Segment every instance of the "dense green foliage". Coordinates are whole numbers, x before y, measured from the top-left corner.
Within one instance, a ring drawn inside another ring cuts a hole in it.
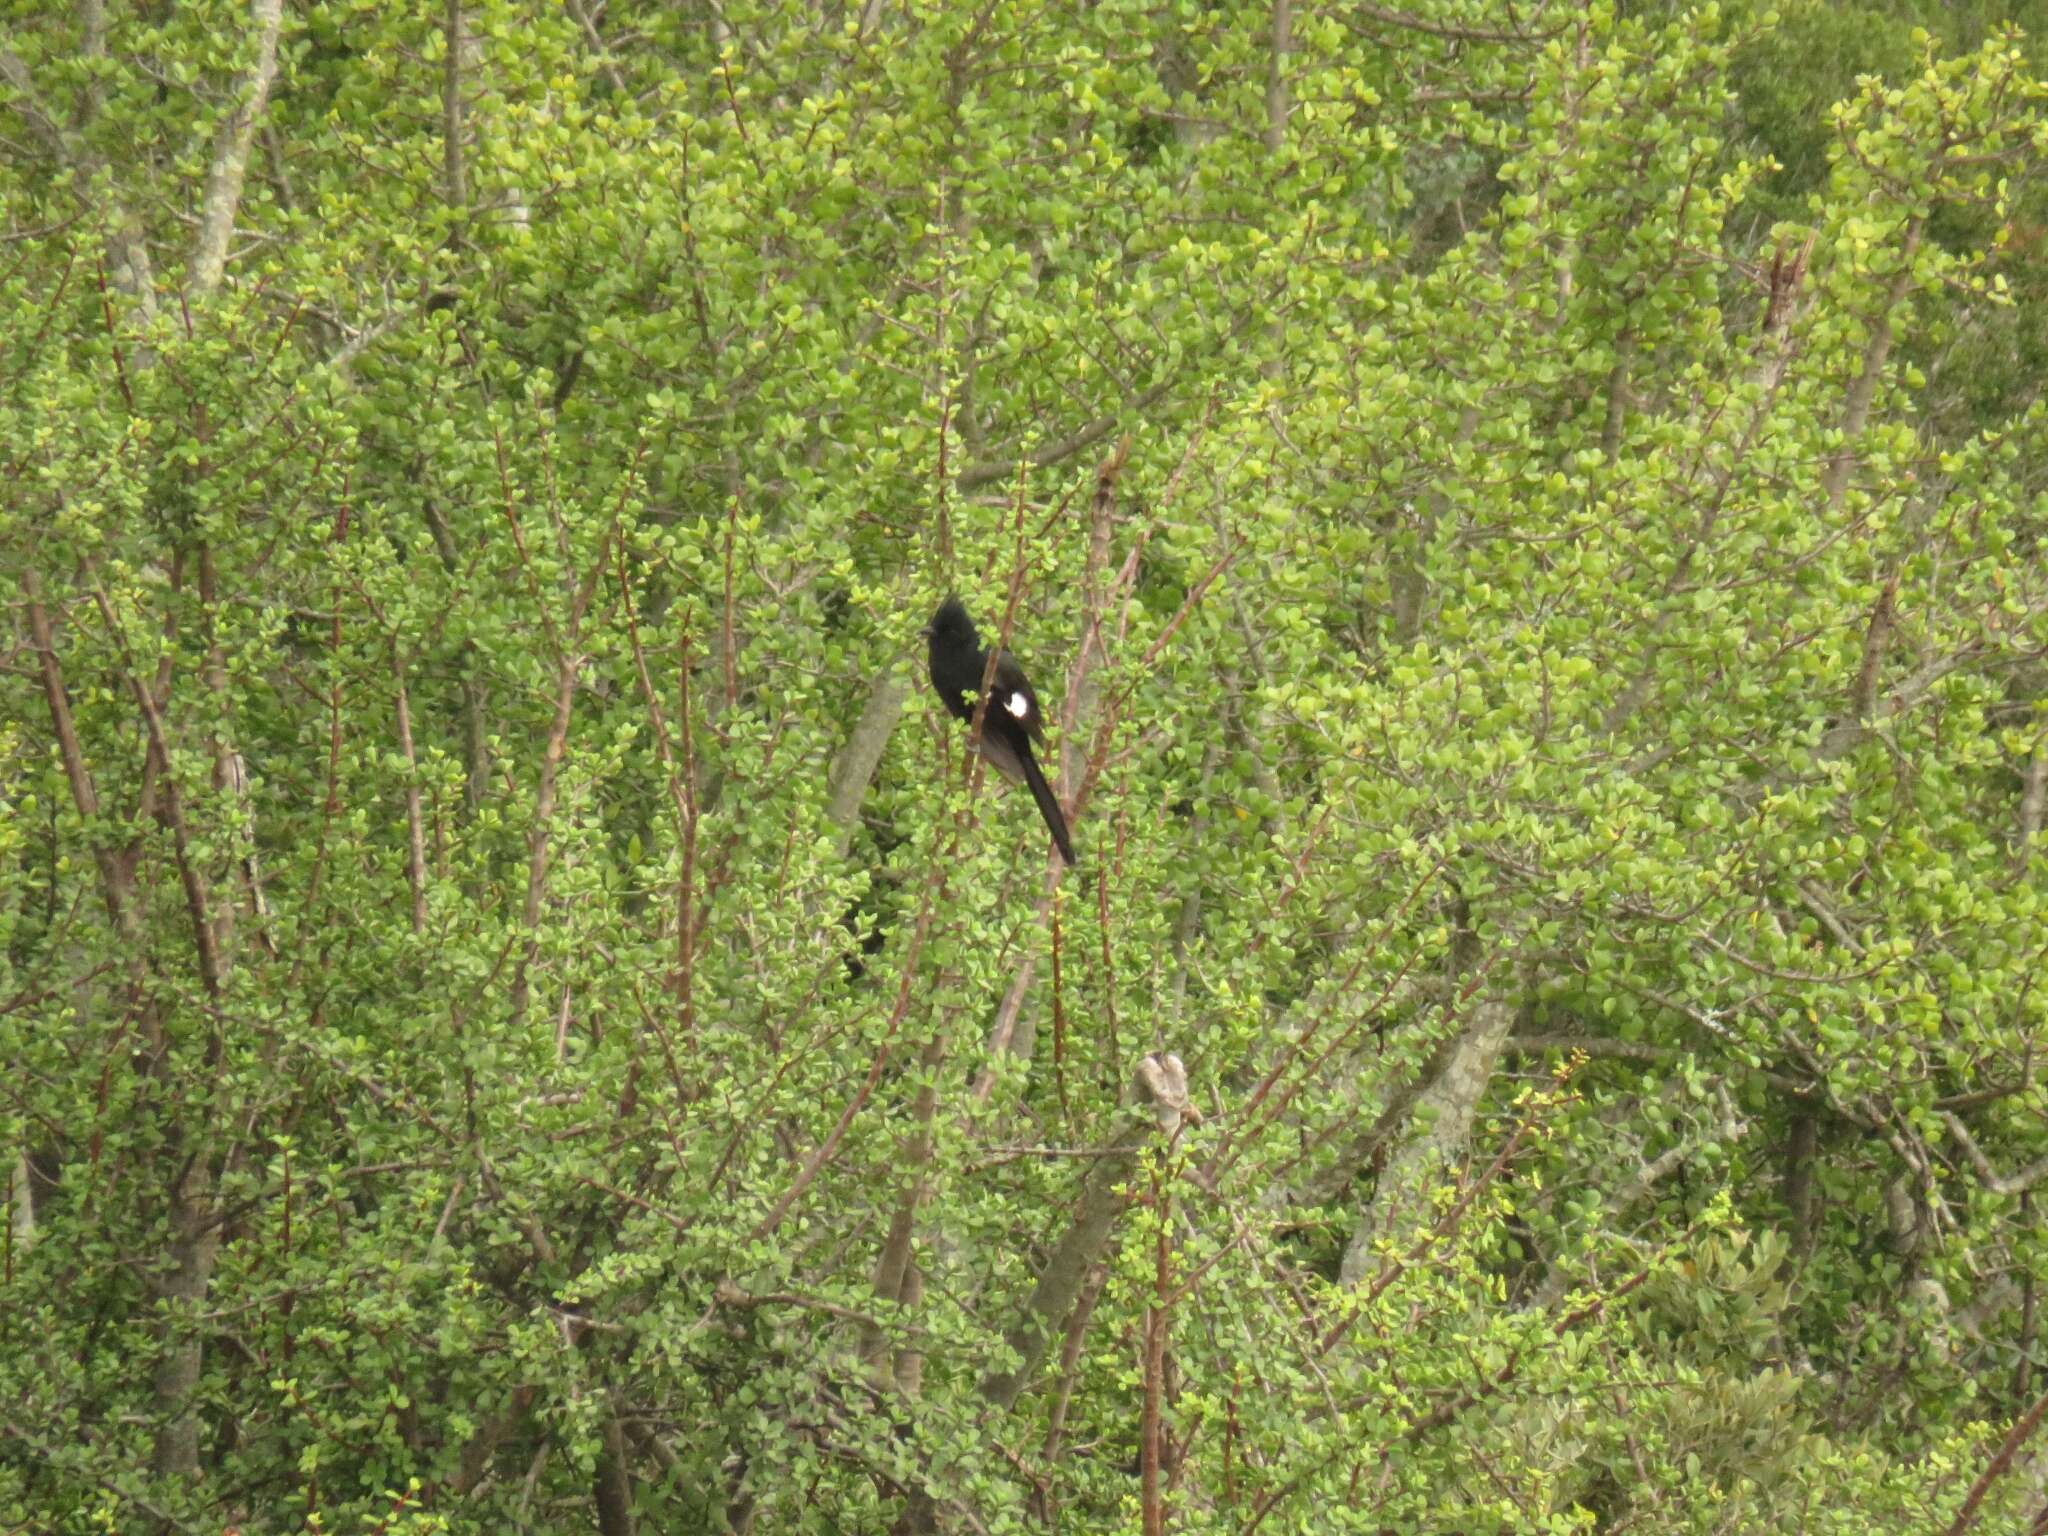
[[[2019,1431],[2039,1395],[2048,1003],[2048,574],[2041,341],[2048,108],[2033,42],[1968,14],[1930,38],[1897,12],[1667,5],[779,4],[16,1],[0,34],[0,602],[0,1138],[8,1213],[0,1282],[0,1528],[42,1531],[885,1531],[1834,1532],[2042,1528],[2048,1461]],[[1082,867],[1048,861],[1029,799],[985,778],[921,683],[917,625],[948,589],[1009,638],[1048,702]]]

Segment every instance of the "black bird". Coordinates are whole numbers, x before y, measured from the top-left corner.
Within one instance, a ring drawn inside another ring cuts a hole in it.
[[[1037,699],[1018,661],[1008,652],[998,650],[978,745],[981,753],[1005,778],[1026,783],[1066,865],[1075,866],[1076,860],[1062,808],[1034,758],[1033,741],[1043,744],[1043,722]],[[974,624],[958,597],[948,596],[923,632],[928,641],[930,679],[947,710],[960,720],[971,722],[988,659]]]

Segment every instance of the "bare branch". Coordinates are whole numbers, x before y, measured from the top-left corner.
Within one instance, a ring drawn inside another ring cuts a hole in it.
[[[464,116],[462,93],[462,71],[469,62],[470,44],[466,34],[462,0],[447,0],[443,95],[443,195],[450,208],[460,210],[468,201],[463,148]]]
[[[98,161],[55,120],[43,105],[25,63],[10,50],[0,49],[0,79],[15,91],[15,108],[51,155],[88,181],[100,169]],[[147,316],[155,313],[154,277],[148,246],[132,216],[117,207],[109,243],[116,270],[116,282],[121,290],[137,300]],[[85,47],[88,57],[93,56],[95,30],[88,19]]]
[[[68,164],[78,165],[83,157],[40,101],[33,79],[25,64],[12,50],[0,49],[0,77],[15,93],[15,109],[35,135],[52,155]]]
[[[1967,1128],[1955,1114],[1943,1112],[1941,1118],[1985,1188],[1995,1195],[2012,1196],[2022,1194],[2048,1177],[2048,1156],[2043,1157],[2011,1174],[2002,1176],[1997,1173],[1976,1143]]]
[[[1266,100],[1267,121],[1265,132],[1265,147],[1270,154],[1279,155],[1285,148],[1288,117],[1290,113],[1290,94],[1286,66],[1287,55],[1292,49],[1292,0],[1272,0]]]
[[[892,663],[874,678],[865,709],[831,770],[827,815],[838,829],[837,850],[841,857],[846,856],[864,796],[910,695],[910,682],[905,673]]]
[[[82,819],[97,816],[99,808],[95,786],[83,756],[55,646],[54,631],[41,600],[40,578],[33,565],[24,565],[21,577],[31,636],[38,655],[46,698],[75,807]]]
[[[626,99],[629,94],[625,81],[613,61],[611,54],[584,5],[578,0],[567,0],[567,9],[578,25],[592,49],[598,66],[619,98]]]
[[[1860,957],[1866,953],[1864,947],[1837,912],[1830,906],[1814,882],[1804,881],[1799,884],[1798,889],[1802,903],[1822,924],[1836,941],[1852,953]]]
[[[1353,0],[1346,13],[1347,19],[1353,17],[1395,28],[1454,40],[1536,45],[1564,31],[1562,26],[1542,31],[1509,31],[1436,22],[1413,14]],[[1355,30],[1365,30],[1352,21]]]
[[[251,0],[251,17],[256,33],[256,59],[236,87],[238,101],[216,136],[200,218],[200,228],[186,282],[187,297],[201,298],[213,292],[221,281],[245,180],[252,141],[276,74],[277,48],[282,18],[282,0]]]
[[[1898,269],[1888,284],[1879,310],[1870,321],[1870,338],[1865,347],[1862,370],[1847,392],[1840,428],[1843,442],[1829,463],[1822,482],[1830,507],[1839,507],[1857,462],[1855,447],[1865,427],[1894,339],[1892,316],[1914,282],[1914,257],[1921,240],[1924,222],[1916,217],[1907,227]]]
[[[1428,1128],[1389,1152],[1375,1196],[1360,1213],[1340,1264],[1340,1279],[1347,1287],[1363,1283],[1376,1262],[1376,1243],[1390,1234],[1398,1235],[1426,1209],[1426,1190],[1442,1169],[1453,1165],[1466,1149],[1480,1101],[1517,1016],[1516,1004],[1503,996],[1483,996],[1449,1042],[1449,1056],[1418,1099],[1416,1119]]]
[[[1868,717],[1840,720],[1824,734],[1817,750],[1818,759],[1825,761],[1840,757],[1857,745],[1872,728],[1904,714],[1927,697],[1942,680],[1968,666],[1982,654],[1984,647],[1980,642],[1973,642],[1955,651],[1925,663],[1885,693],[1883,700],[1874,707]]]
[[[396,709],[399,745],[407,767],[406,802],[408,837],[408,874],[412,900],[411,921],[415,935],[424,933],[426,925],[425,856],[422,805],[403,660],[394,647],[393,663],[396,686]]]
[[[1184,1118],[1192,1118],[1184,1071],[1177,1057],[1154,1055],[1142,1060],[1131,1085],[1135,1109],[1122,1127],[1109,1138],[1084,1180],[1080,1208],[1054,1248],[1021,1315],[1006,1335],[1006,1342],[1019,1358],[1014,1369],[987,1373],[980,1384],[983,1395],[1000,1409],[1010,1409],[1035,1375],[1056,1330],[1066,1321],[1112,1230],[1116,1216],[1128,1202],[1127,1185],[1140,1149],[1156,1134],[1175,1135]]]
[[[1979,1508],[1992,1483],[2009,1470],[2019,1448],[2034,1431],[2048,1411],[2048,1394],[2043,1394],[2012,1426],[2004,1441],[1969,1489],[1945,1536],[1962,1536],[1975,1524]]]
[[[2037,744],[2025,771],[2018,821],[2015,857],[2023,868],[2030,857],[2043,829],[2044,806],[2048,806],[2048,734]]]

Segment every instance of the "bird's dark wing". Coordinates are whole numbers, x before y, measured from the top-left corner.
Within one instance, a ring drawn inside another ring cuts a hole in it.
[[[992,715],[984,722],[984,728],[976,746],[980,755],[1006,779],[1012,783],[1021,783],[1027,780],[1020,751],[1009,732]]]
[[[1042,744],[1044,739],[1043,717],[1036,697],[1021,667],[1009,652],[999,652],[990,692],[989,713],[991,717],[1000,713],[1033,740]]]

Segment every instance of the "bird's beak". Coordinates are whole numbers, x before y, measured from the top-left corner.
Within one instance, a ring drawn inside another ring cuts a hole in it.
[[[928,640],[931,638],[933,632],[932,628],[929,624],[921,627],[918,633],[921,638]]]

